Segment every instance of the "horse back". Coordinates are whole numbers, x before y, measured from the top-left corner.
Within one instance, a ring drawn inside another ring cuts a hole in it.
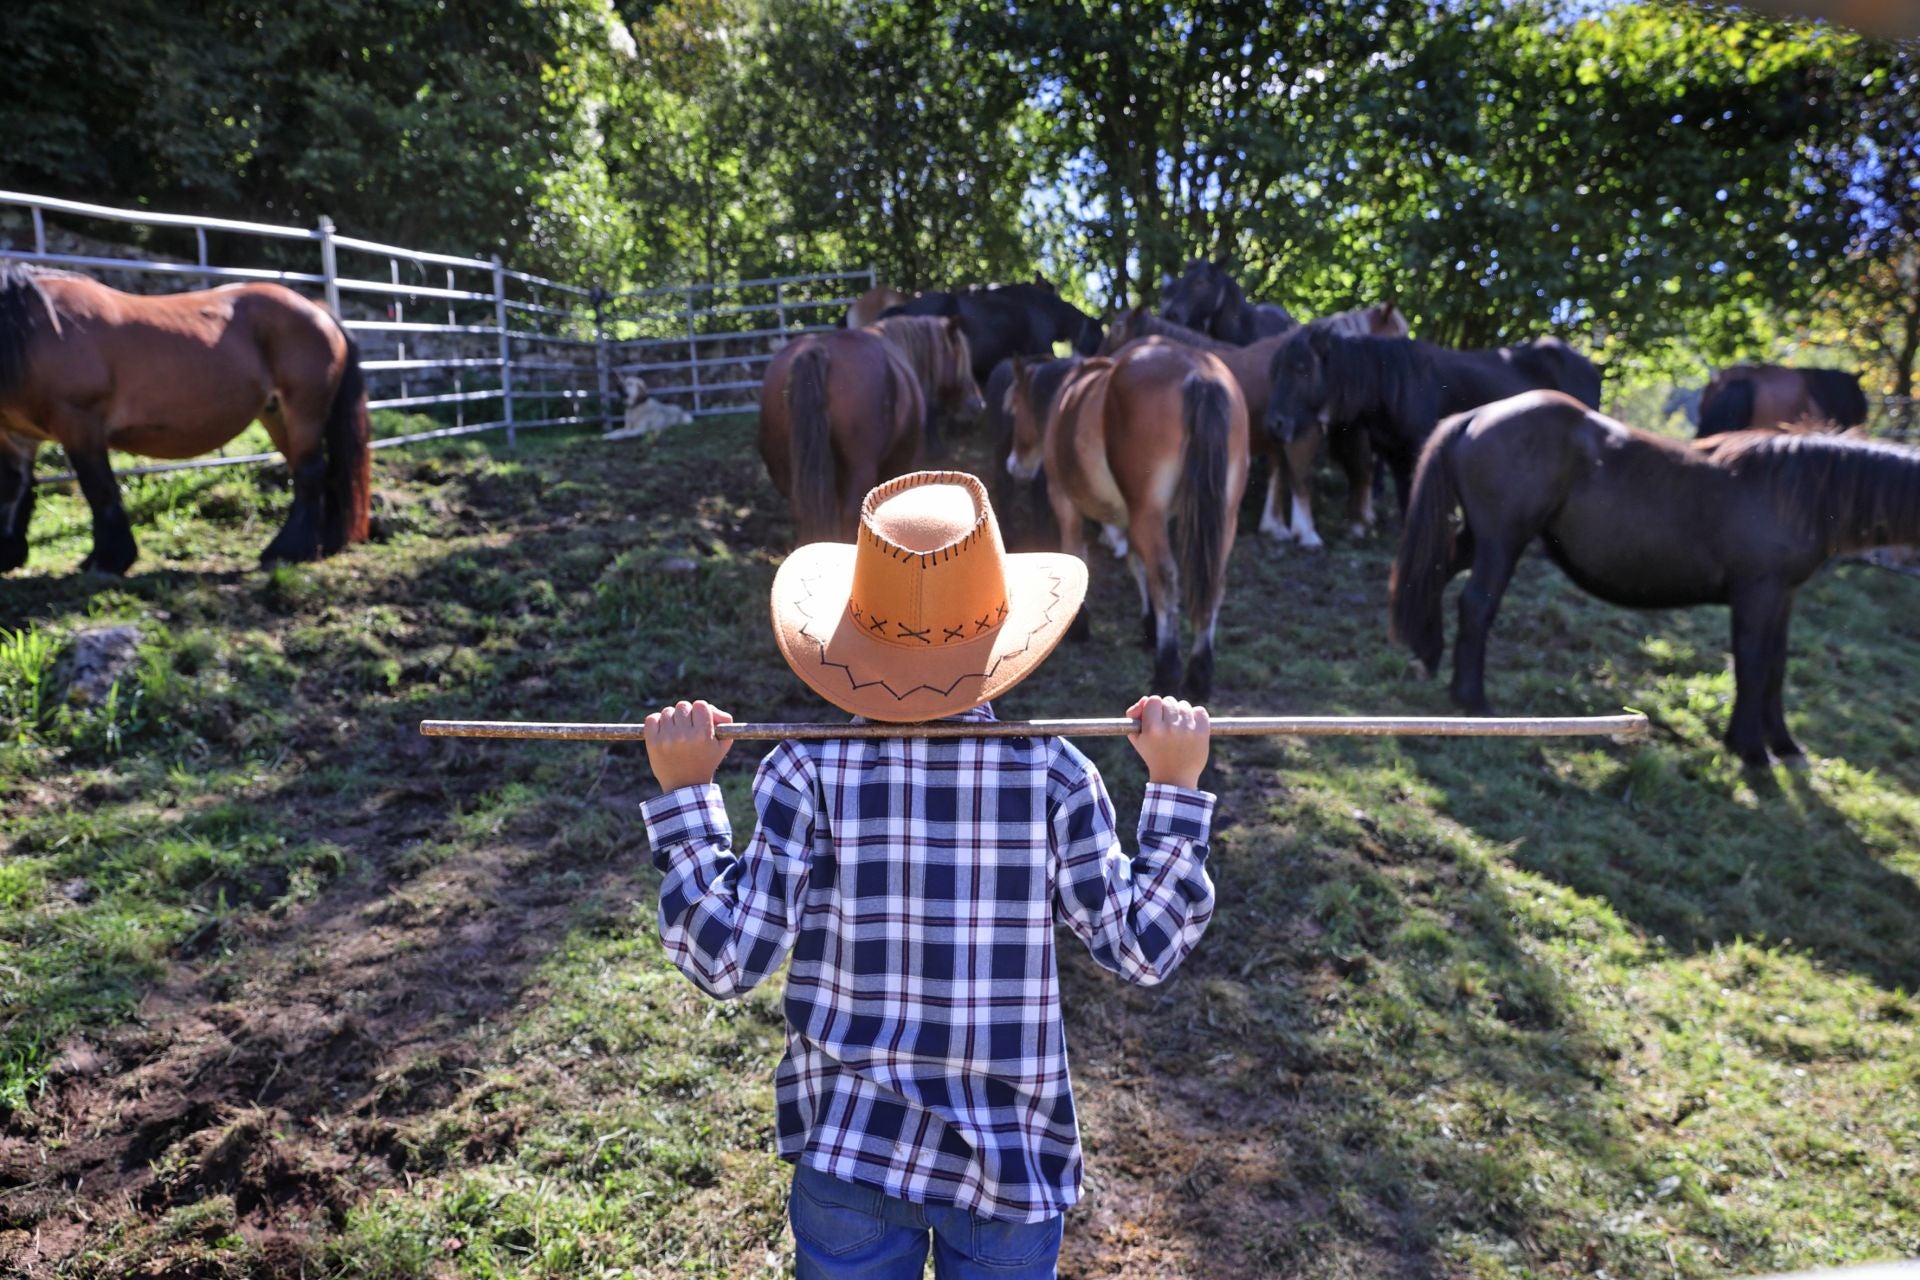
[[[1182,472],[1187,446],[1185,427],[1188,387],[1196,380],[1215,383],[1222,389],[1228,408],[1226,449],[1229,483],[1236,494],[1244,487],[1249,447],[1249,413],[1239,380],[1220,356],[1164,339],[1154,339],[1131,346],[1116,363],[1105,411],[1104,440],[1110,470],[1130,507],[1164,508],[1171,502]]]

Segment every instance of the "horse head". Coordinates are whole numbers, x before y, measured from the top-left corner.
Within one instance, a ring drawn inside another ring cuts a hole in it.
[[[960,423],[974,423],[984,411],[984,400],[973,371],[971,348],[960,319],[955,315],[944,316],[941,328],[943,337],[939,379],[942,405],[950,417]]]
[[[1179,279],[1169,281],[1163,288],[1159,311],[1163,319],[1197,330],[1208,330],[1215,315],[1225,306],[1231,280],[1220,266],[1202,259],[1189,260]]]
[[[1270,365],[1272,388],[1264,424],[1269,433],[1281,443],[1288,443],[1326,418],[1329,406],[1330,390],[1327,367],[1333,334],[1326,328],[1307,326],[1282,343],[1275,352]]]
[[[1021,357],[1013,359],[1013,384],[1009,394],[1012,435],[1011,447],[1006,462],[1007,474],[1024,483],[1033,480],[1040,472],[1042,465],[1043,426],[1035,407],[1032,394],[1031,360]]]

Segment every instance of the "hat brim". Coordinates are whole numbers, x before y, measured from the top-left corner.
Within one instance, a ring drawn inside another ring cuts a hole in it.
[[[1007,616],[994,630],[973,641],[908,646],[874,637],[848,614],[857,548],[851,544],[819,542],[798,547],[777,570],[770,597],[775,638],[787,663],[808,686],[839,708],[877,721],[916,722],[953,715],[998,697],[1030,673],[1058,644],[1085,599],[1088,567],[1077,556],[1061,553],[1006,554]]]

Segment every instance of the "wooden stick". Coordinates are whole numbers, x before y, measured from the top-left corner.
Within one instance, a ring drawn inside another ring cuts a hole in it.
[[[1214,736],[1345,736],[1532,737],[1609,736],[1626,741],[1646,736],[1649,726],[1645,715],[1637,712],[1610,716],[1568,717],[1371,717],[1364,716],[1218,717],[1210,722]],[[730,740],[905,738],[935,739],[1039,736],[1116,737],[1134,733],[1137,723],[1126,717],[1013,721],[945,721],[918,723],[734,723],[717,727],[716,737]],[[425,720],[419,726],[424,736],[577,741],[634,741],[644,739],[642,723],[592,723]]]

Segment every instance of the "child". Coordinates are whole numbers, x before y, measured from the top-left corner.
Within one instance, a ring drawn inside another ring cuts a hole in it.
[[[754,784],[758,829],[738,856],[713,773],[730,745],[713,735],[728,713],[684,700],[646,718],[648,760],[664,793],[642,808],[661,882],[661,939],[677,966],[711,996],[739,996],[793,955],[785,996],[787,1045],[776,1079],[778,1152],[796,1164],[790,1207],[800,1277],[919,1280],[931,1242],[939,1277],[1053,1277],[1065,1210],[1081,1195],[1081,1149],[1068,1075],[1054,949],[1056,921],[1075,931],[1101,965],[1140,985],[1161,982],[1200,940],[1215,902],[1205,865],[1213,796],[1195,789],[1208,755],[1208,713],[1178,700],[1147,697],[1127,711],[1141,726],[1130,739],[1150,771],[1135,857],[1124,853],[1098,770],[1063,738],[855,739],[780,743],[763,759]],[[913,473],[874,489],[864,501],[856,544],[806,544],[784,561],[773,586],[772,617],[783,656],[805,682],[835,705],[872,721],[993,720],[988,700],[1026,676],[1056,645],[1086,595],[1086,566],[1074,555],[1005,553],[983,487],[963,472]]]

